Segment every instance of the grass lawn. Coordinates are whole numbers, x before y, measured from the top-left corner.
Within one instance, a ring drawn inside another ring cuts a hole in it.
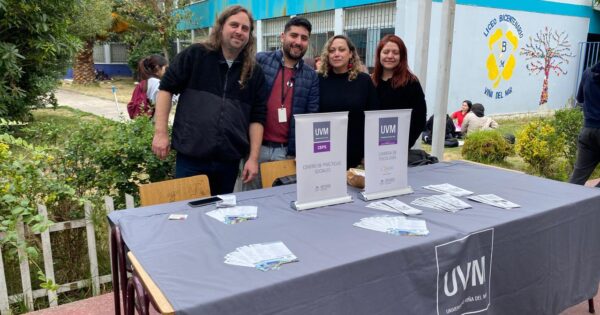
[[[80,93],[86,95],[97,97],[109,100],[115,100],[111,89],[114,85],[117,89],[116,93],[119,103],[126,104],[130,101],[133,90],[135,86],[135,81],[130,77],[114,77],[112,80],[99,82],[87,85],[77,85],[73,84],[69,81],[63,81],[63,82],[60,88],[62,89]]]
[[[501,119],[495,120],[498,122],[499,126],[498,130],[504,134],[511,134],[515,135],[520,129],[534,118],[508,118],[506,119]],[[516,155],[507,157],[505,163],[493,164],[497,166],[524,172],[526,169],[526,164],[523,159]],[[449,161],[450,160],[459,160],[463,159],[461,151],[463,146],[450,148],[444,148],[444,153],[443,160]],[[431,146],[426,144],[422,144],[422,149],[431,154]]]

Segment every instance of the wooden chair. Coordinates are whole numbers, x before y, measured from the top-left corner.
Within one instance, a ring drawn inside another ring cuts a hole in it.
[[[283,160],[279,161],[266,162],[260,164],[260,171],[262,179],[262,187],[265,188],[272,187],[273,183],[277,178],[296,174],[295,160]]]
[[[205,175],[198,175],[196,176],[188,177],[176,179],[141,185],[139,187],[141,206],[146,206],[183,200],[197,198],[206,197],[211,195],[208,177]]]

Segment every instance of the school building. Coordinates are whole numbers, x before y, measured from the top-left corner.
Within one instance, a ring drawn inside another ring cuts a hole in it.
[[[600,51],[600,11],[593,7],[593,0],[456,0],[448,102],[448,112],[456,110],[465,98],[485,105],[487,114],[519,113],[561,108],[571,102],[583,69],[599,61]],[[443,5],[442,0],[406,0],[388,1],[366,0],[325,0],[231,1],[206,0],[190,2],[179,9],[191,11],[191,19],[180,25],[190,33],[188,38],[179,39],[177,49],[182,49],[191,43],[206,39],[217,15],[228,5],[238,4],[248,8],[256,20],[257,51],[279,50],[279,37],[287,20],[294,15],[308,18],[313,26],[307,57],[318,55],[327,39],[334,34],[346,34],[357,46],[361,57],[367,66],[373,67],[376,44],[384,35],[394,33],[407,43],[409,64],[420,79],[425,89],[429,116],[432,112],[436,95]]]

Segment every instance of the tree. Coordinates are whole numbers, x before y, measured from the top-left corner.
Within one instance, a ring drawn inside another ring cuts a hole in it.
[[[86,84],[92,83],[95,79],[95,70],[93,56],[93,48],[99,36],[105,36],[112,24],[112,6],[110,0],[79,0],[78,13],[74,17],[73,23],[68,30],[82,41],[83,45],[75,57],[73,68],[73,83]]]
[[[138,56],[144,55],[150,53],[160,52],[169,60],[172,54],[171,44],[186,31],[177,30],[177,25],[182,21],[189,19],[190,14],[180,10],[175,10],[174,0],[116,0],[116,11],[129,25],[128,32],[123,33],[121,39],[130,45],[130,54]],[[143,52],[135,52],[139,47]]]
[[[558,76],[567,74],[567,70],[563,69],[564,65],[569,64],[569,59],[575,56],[570,50],[571,45],[568,39],[568,35],[564,32],[553,31],[551,28],[545,27],[544,30],[539,31],[534,38],[529,37],[529,42],[525,47],[521,48],[520,55],[525,55],[528,62],[526,66],[527,70],[532,74],[536,75],[543,71],[544,77],[542,90],[539,103],[540,107],[548,102],[548,83],[551,70]]]
[[[0,0],[0,117],[15,119],[22,119],[27,117],[30,109],[43,106],[49,104],[56,105],[56,99],[52,93],[58,83],[57,79],[65,73],[69,63],[79,45],[79,41],[67,31],[73,16],[77,14],[76,0]]]

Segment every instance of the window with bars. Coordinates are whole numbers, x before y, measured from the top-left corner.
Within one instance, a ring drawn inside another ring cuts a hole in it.
[[[298,15],[299,17],[303,17],[307,19],[311,22],[312,28],[309,47],[305,56],[311,59],[321,54],[322,49],[328,39],[334,35],[334,21],[335,15],[333,9],[328,11],[324,11],[305,14]]]
[[[93,49],[93,55],[94,63],[105,63],[106,61],[104,47],[103,45],[95,45]]]
[[[111,43],[110,46],[111,63],[127,63],[128,59],[128,54],[127,45],[122,43]]]
[[[394,34],[395,30],[394,26],[395,24],[396,13],[395,2],[388,2],[384,3],[376,4],[345,9],[344,16],[344,32],[356,46],[359,55],[364,64],[371,70],[374,65],[374,56],[377,44],[382,37],[388,34]]]
[[[273,51],[278,49],[281,47],[280,36],[284,29],[285,25],[289,19],[289,15],[284,17],[263,20],[262,25],[263,46],[262,49],[264,51]]]
[[[93,53],[94,63],[127,63],[129,55],[128,48],[126,44],[122,43],[110,43],[103,45],[95,45],[93,49]],[[104,48],[108,46],[108,49]],[[107,57],[107,51],[109,55]]]

